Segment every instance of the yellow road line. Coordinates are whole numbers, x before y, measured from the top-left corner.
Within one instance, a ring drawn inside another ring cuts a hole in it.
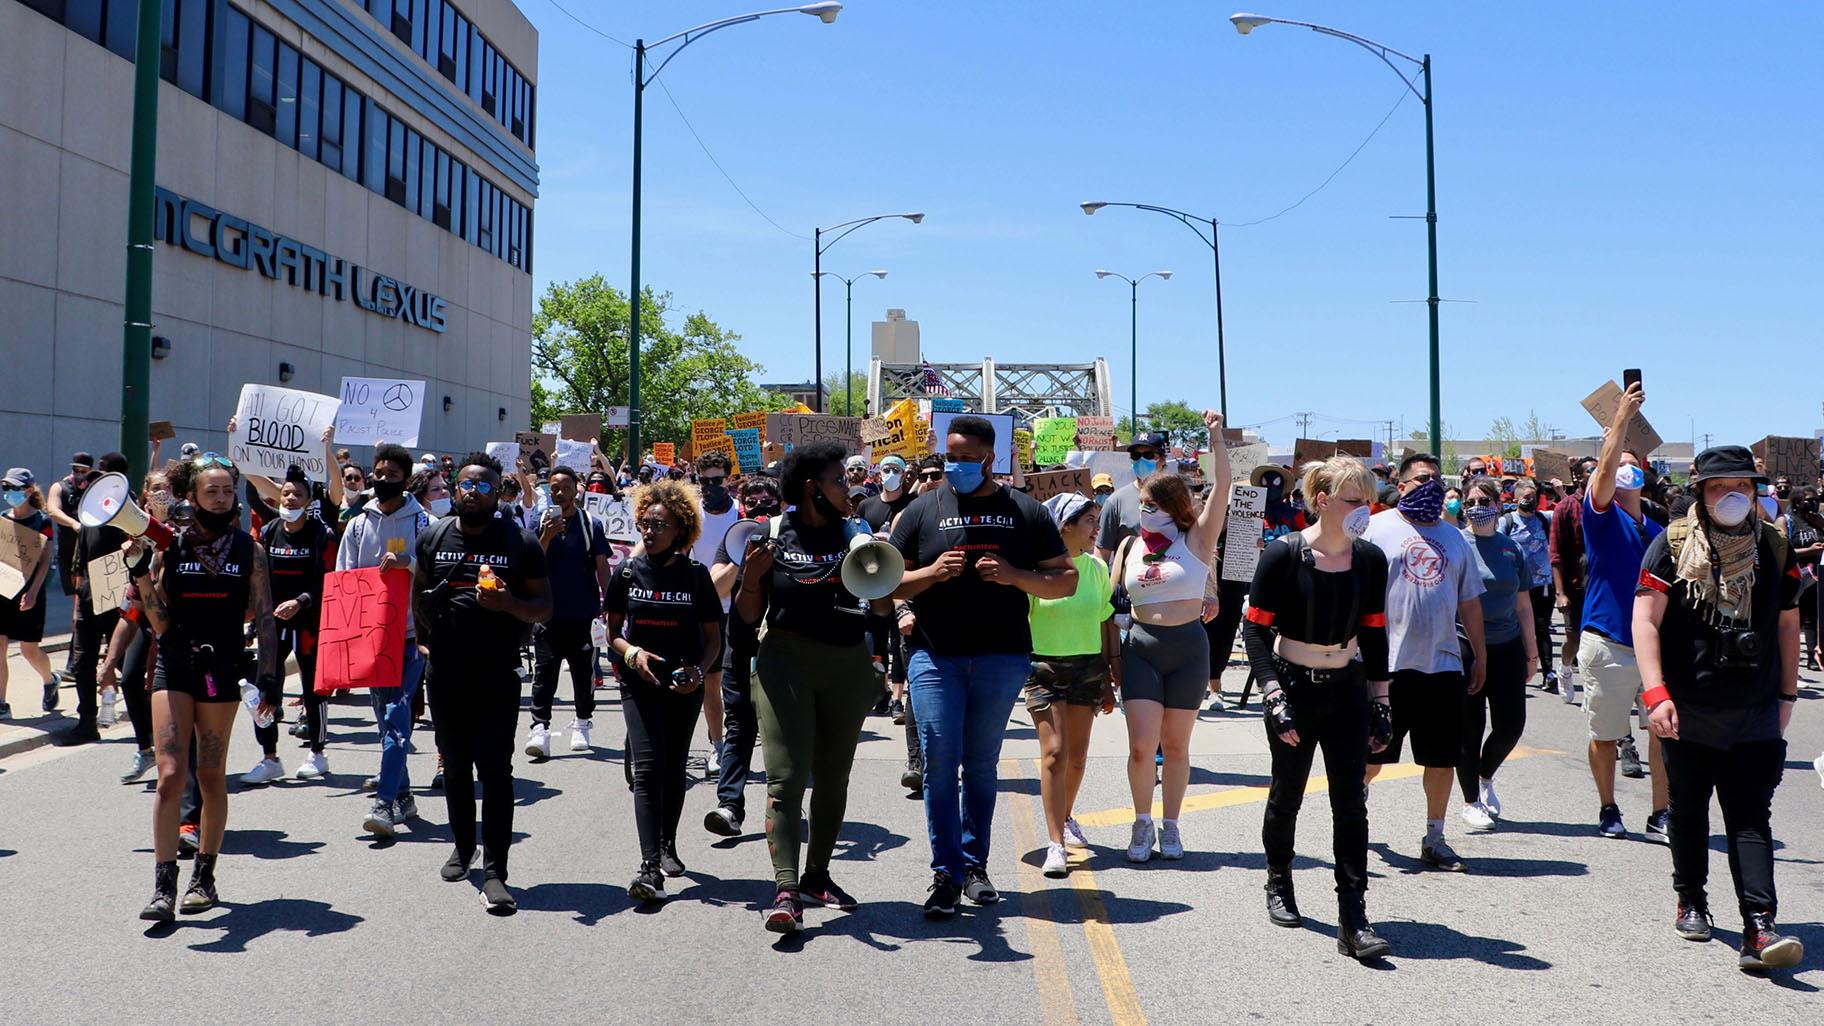
[[[1084,920],[1083,927],[1098,974],[1112,1023],[1116,1026],[1143,1026],[1148,1021],[1141,1008],[1126,962],[1114,933],[1099,885],[1085,858],[1072,865],[1069,881],[1076,894]]]
[[[1049,914],[1035,915],[1029,909],[1023,919],[1027,931],[1042,1014],[1047,1026],[1077,1026],[1079,1021],[1055,923]],[[1017,794],[1007,794],[1007,800],[1014,813],[1012,818],[1017,850],[1022,853],[1044,848],[1034,822],[1033,801]],[[1052,897],[1042,872],[1023,857],[1016,860],[1024,902],[1051,901]],[[1017,778],[1020,774],[1019,763],[1013,760],[1003,760],[1001,768],[1003,778]]]

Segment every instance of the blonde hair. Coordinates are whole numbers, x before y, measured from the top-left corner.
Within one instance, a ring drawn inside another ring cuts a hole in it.
[[[1373,475],[1357,458],[1343,455],[1336,455],[1322,461],[1309,464],[1304,471],[1301,486],[1303,494],[1309,504],[1320,491],[1333,496],[1349,484],[1355,484],[1360,488],[1364,499],[1373,501],[1376,495],[1376,485]]]
[[[668,478],[662,478],[634,490],[635,521],[643,520],[652,506],[663,505],[675,520],[681,537],[680,550],[693,547],[701,533],[698,492],[694,486]]]

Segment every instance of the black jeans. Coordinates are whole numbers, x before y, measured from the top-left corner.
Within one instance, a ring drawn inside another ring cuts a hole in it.
[[[634,808],[643,865],[657,865],[663,844],[675,842],[685,797],[687,757],[704,698],[701,687],[684,696],[641,680],[622,685],[622,706],[626,721],[626,748],[632,775]]]
[[[111,609],[96,613],[87,612],[88,600],[79,596],[76,602],[77,611],[73,644],[73,672],[77,689],[79,726],[92,727],[96,725],[98,714],[98,669],[101,646],[110,638],[119,617],[119,609]]]
[[[1772,836],[1770,822],[1771,800],[1783,774],[1787,743],[1779,738],[1735,744],[1726,750],[1690,741],[1661,739],[1670,797],[1670,841],[1675,892],[1684,900],[1703,904],[1708,873],[1710,801],[1713,793],[1723,812],[1728,860],[1742,916],[1755,912],[1777,913]]]
[[[1479,796],[1479,779],[1491,779],[1521,738],[1526,723],[1525,660],[1523,639],[1487,645],[1487,662],[1484,687],[1479,694],[1465,696],[1463,708],[1462,752],[1457,767],[1460,789],[1466,802],[1475,802]]]
[[[751,771],[752,758],[758,732],[757,713],[752,694],[752,652],[731,649],[725,656],[723,674],[720,686],[724,712],[723,743],[718,771],[717,793],[718,805],[729,808],[738,818],[745,819],[745,787]]]
[[[473,851],[476,834],[475,781],[478,775],[482,786],[482,824],[483,866],[486,876],[506,881],[514,815],[513,779],[511,761],[517,730],[521,685],[513,668],[463,672],[461,659],[442,651],[427,670],[436,744],[444,763],[445,795],[450,827],[458,851],[466,855]]]
[[[287,657],[295,652],[298,662],[303,702],[303,720],[309,729],[308,740],[310,751],[321,754],[326,744],[327,723],[323,708],[327,697],[315,692],[316,646],[316,631],[281,628],[278,634],[278,663],[282,667]],[[264,751],[275,751],[278,740],[279,724],[284,721],[282,701],[272,724],[265,727],[255,726],[256,739]]]
[[[1293,858],[1296,824],[1315,755],[1321,747],[1324,756],[1333,821],[1336,892],[1343,907],[1360,907],[1366,892],[1368,826],[1363,782],[1367,755],[1370,709],[1366,688],[1358,667],[1354,666],[1323,683],[1313,683],[1299,675],[1281,682],[1295,721],[1299,745],[1284,744],[1268,725],[1267,731],[1272,763],[1272,775],[1262,828],[1263,845],[1269,867],[1289,866]]]
[[[1242,608],[1251,584],[1245,581],[1231,581],[1219,580],[1219,611],[1217,617],[1204,623],[1210,645],[1210,680],[1220,679],[1231,658],[1242,615]]]
[[[575,719],[592,721],[594,710],[594,652],[591,636],[591,620],[552,620],[541,626],[534,635],[535,670],[531,701],[531,723],[548,725],[551,721],[561,664],[568,664],[573,687]]]
[[[1551,672],[1554,668],[1550,626],[1554,608],[1554,590],[1550,584],[1532,588],[1529,595],[1533,617],[1533,628],[1542,672]]]

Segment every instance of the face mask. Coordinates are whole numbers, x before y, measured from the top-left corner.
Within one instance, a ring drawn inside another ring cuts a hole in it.
[[[161,520],[168,519],[173,497],[171,492],[167,489],[158,489],[147,493],[147,501],[148,511]]]
[[[1178,530],[1175,520],[1169,513],[1155,506],[1143,505],[1140,511],[1139,525],[1142,530],[1150,533],[1163,535],[1176,534]]]
[[[1359,537],[1368,529],[1371,517],[1370,509],[1366,505],[1355,508],[1348,514],[1343,525],[1343,529],[1346,535],[1352,539]]]
[[[1470,522],[1477,524],[1482,524],[1494,521],[1502,514],[1499,506],[1491,505],[1470,507],[1466,511],[1466,515]]]
[[[285,523],[296,523],[304,516],[306,511],[302,508],[295,509],[285,508],[279,510],[281,517]]]
[[[223,533],[238,524],[240,509],[238,502],[226,512],[214,512],[197,505],[193,509],[194,520],[197,524],[212,533],[217,534]]]
[[[1445,514],[1453,518],[1460,516],[1462,511],[1461,499],[1450,498],[1445,500],[1443,508]]]
[[[4,501],[7,506],[18,506],[25,503],[29,494],[22,490],[6,489],[0,496]]]
[[[1517,505],[1520,510],[1527,513],[1533,513],[1538,507],[1538,500],[1535,498],[1519,502]]]
[[[1616,469],[1614,481],[1617,490],[1630,491],[1639,491],[1644,485],[1644,471],[1637,465],[1622,465]]]
[[[385,503],[394,501],[404,494],[405,484],[399,481],[387,481],[376,479],[372,483],[372,489],[376,500]]]
[[[750,500],[746,507],[746,515],[751,518],[770,517],[778,514],[780,505],[769,496]]]
[[[1740,492],[1730,492],[1715,504],[1708,505],[1708,512],[1713,521],[1722,527],[1733,527],[1742,523],[1752,510],[1752,502],[1748,496]]]
[[[475,510],[463,509],[458,511],[459,520],[464,526],[472,528],[484,527],[489,522],[495,519],[496,509],[496,504],[488,503]],[[446,499],[436,500],[433,504],[433,513],[437,502],[441,502],[446,513],[450,507],[450,500]]]
[[[1094,497],[1094,501],[1099,507],[1105,504],[1110,493],[1102,492],[1097,492]]]
[[[436,517],[442,517],[449,514],[452,504],[452,500],[446,497],[431,500],[428,508],[432,515]]]
[[[983,465],[973,462],[965,463],[946,461],[944,467],[947,481],[959,495],[970,495],[981,487],[985,476]]]
[[[896,471],[886,471],[881,474],[881,483],[884,491],[895,491],[899,490],[903,481],[903,475]]]
[[[1776,488],[1776,493],[1781,499],[1789,498],[1790,492],[1790,485],[1783,485]]]
[[[1443,486],[1435,478],[1410,490],[1398,499],[1398,510],[1412,522],[1428,524],[1438,522],[1443,508]]]
[[[1132,468],[1137,478],[1144,478],[1154,473],[1158,468],[1158,461],[1150,459],[1138,459],[1132,461]]]

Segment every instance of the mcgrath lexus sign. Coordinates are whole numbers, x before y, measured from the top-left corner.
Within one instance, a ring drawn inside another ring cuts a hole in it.
[[[156,188],[155,237],[197,255],[260,274],[338,301],[350,301],[374,315],[397,319],[432,332],[445,332],[447,300],[388,276],[371,273],[357,265],[194,200]]]

